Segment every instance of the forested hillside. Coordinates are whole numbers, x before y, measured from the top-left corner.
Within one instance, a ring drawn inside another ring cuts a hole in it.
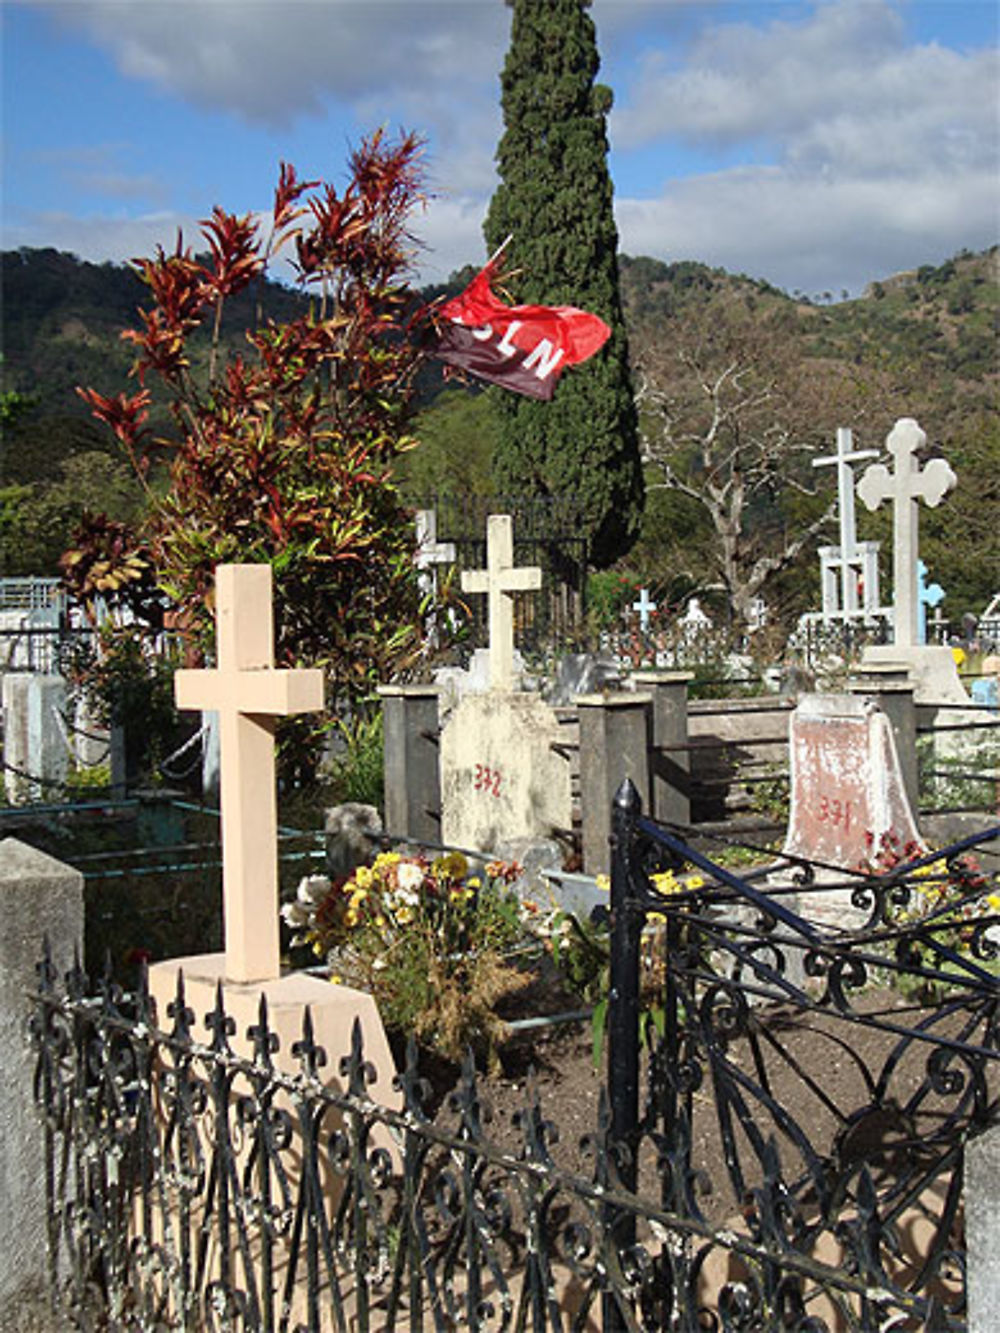
[[[621,285],[640,406],[649,489],[641,541],[623,565],[674,603],[696,590],[718,596],[723,585],[707,576],[720,540],[706,509],[694,494],[717,460],[705,453],[702,426],[712,376],[741,391],[715,403],[730,414],[735,437],[757,439],[754,488],[744,501],[743,558],[748,565],[821,517],[834,481],[811,470],[811,458],[832,444],[837,425],[851,425],[859,446],[879,447],[896,417],[915,416],[958,473],[959,487],[939,510],[922,514],[922,550],[932,575],[949,592],[948,614],[980,610],[997,580],[1000,491],[998,249],[979,254],[961,253],[942,265],[886,277],[853,301],[831,293],[789,295],[761,281],[695,263],[621,257]],[[86,384],[107,395],[127,388],[132,349],[119,338],[146,300],[144,285],[128,267],[90,264],[52,250],[3,253],[3,439],[0,457],[0,573],[52,572],[66,533],[83,507],[98,507],[124,518],[137,509],[141,498],[108,433],[96,427],[74,389]],[[415,497],[430,491],[490,492],[490,451],[496,433],[489,394],[463,385],[447,387],[434,362],[421,375],[420,447],[403,459],[403,485]],[[267,282],[227,304],[221,337],[228,352],[243,348],[243,331],[265,313],[279,319],[301,311],[304,297],[287,287]],[[785,618],[817,600],[815,543],[837,539],[829,524],[769,580],[765,596]],[[888,513],[858,514],[862,536],[889,538]],[[466,270],[447,286],[456,291],[472,273]]]

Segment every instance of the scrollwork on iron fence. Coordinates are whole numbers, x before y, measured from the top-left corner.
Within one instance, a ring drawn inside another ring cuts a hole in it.
[[[712,1239],[675,1244],[670,1254],[671,1316],[673,1329],[965,1329],[965,1265],[962,1204],[963,1145],[968,1138],[996,1124],[1000,1115],[997,949],[1000,924],[996,881],[947,852],[916,856],[885,875],[772,877],[766,889],[741,880],[642,816],[636,790],[626,783],[616,800],[612,881],[612,932],[634,939],[638,919],[663,948],[666,1012],[658,1030],[646,1024],[646,1098],[632,1138],[639,1156],[656,1154],[664,1206],[677,1216],[715,1228]],[[660,896],[650,876],[660,856],[676,872],[685,861],[702,871],[696,891]],[[633,1046],[635,1022],[612,988],[609,1022],[609,1061]],[[838,909],[806,915],[828,893]],[[609,1308],[604,1328],[630,1327]],[[610,1088],[630,1086],[628,1069]],[[948,870],[928,880],[944,856]]]
[[[627,1013],[631,1032],[609,1029],[609,1094],[585,1143],[588,1171],[561,1166],[557,1130],[532,1092],[515,1118],[517,1150],[501,1147],[471,1058],[442,1115],[432,1117],[413,1048],[397,1081],[402,1105],[379,1104],[357,1027],[349,1053],[324,1052],[307,1016],[291,1052],[282,1052],[264,1000],[248,1033],[236,1033],[220,991],[209,1015],[195,1019],[181,981],[165,1013],[157,1014],[145,983],[128,995],[106,980],[92,987],[77,964],[63,978],[43,959],[35,1008],[36,1094],[45,1129],[52,1282],[83,1329],[298,1330],[661,1330],[665,1332],[964,1330],[963,1149],[968,1138],[997,1123],[1000,1052],[992,880],[974,877],[914,920],[907,915],[922,896],[906,874],[834,885],[862,925],[821,926],[800,912],[805,896],[824,891],[818,880],[765,890],[705,867],[697,890],[662,897],[648,878],[661,848],[677,868],[690,850],[644,819],[628,792],[617,808],[611,905],[612,931],[663,951],[664,1005],[656,1024],[640,1015],[628,949],[613,959],[611,1013]]]

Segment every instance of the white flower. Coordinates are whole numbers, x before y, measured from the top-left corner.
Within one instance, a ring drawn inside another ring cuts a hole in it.
[[[400,890],[414,891],[419,890],[424,878],[424,872],[421,866],[412,862],[403,862],[397,867],[396,876],[397,884]],[[404,899],[404,901],[417,902],[416,896]]]
[[[330,890],[331,884],[329,877],[319,874],[314,874],[303,878],[300,882],[297,891],[297,901],[305,906],[314,907],[323,899]]]

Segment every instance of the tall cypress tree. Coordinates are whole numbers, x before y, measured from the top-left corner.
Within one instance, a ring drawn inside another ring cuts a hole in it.
[[[618,279],[617,238],[607,157],[606,117],[612,102],[611,90],[594,82],[600,66],[594,24],[586,11],[591,0],[506,0],[513,11],[511,41],[501,80],[505,129],[496,154],[501,181],[491,201],[484,229],[490,251],[512,234],[505,267],[518,272],[511,285],[517,302],[576,305],[601,316],[613,330],[604,348],[586,364],[565,370],[551,402],[539,402],[494,389],[501,433],[494,464],[495,480],[500,491],[574,496],[581,505],[591,564],[605,567],[630,548],[637,533],[644,493],[637,425]]]

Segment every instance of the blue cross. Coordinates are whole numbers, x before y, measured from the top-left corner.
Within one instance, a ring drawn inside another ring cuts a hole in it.
[[[946,595],[943,589],[936,583],[926,584],[927,568],[923,560],[918,560],[917,568],[918,615],[917,640],[919,644],[927,644],[927,608],[936,608]]]

